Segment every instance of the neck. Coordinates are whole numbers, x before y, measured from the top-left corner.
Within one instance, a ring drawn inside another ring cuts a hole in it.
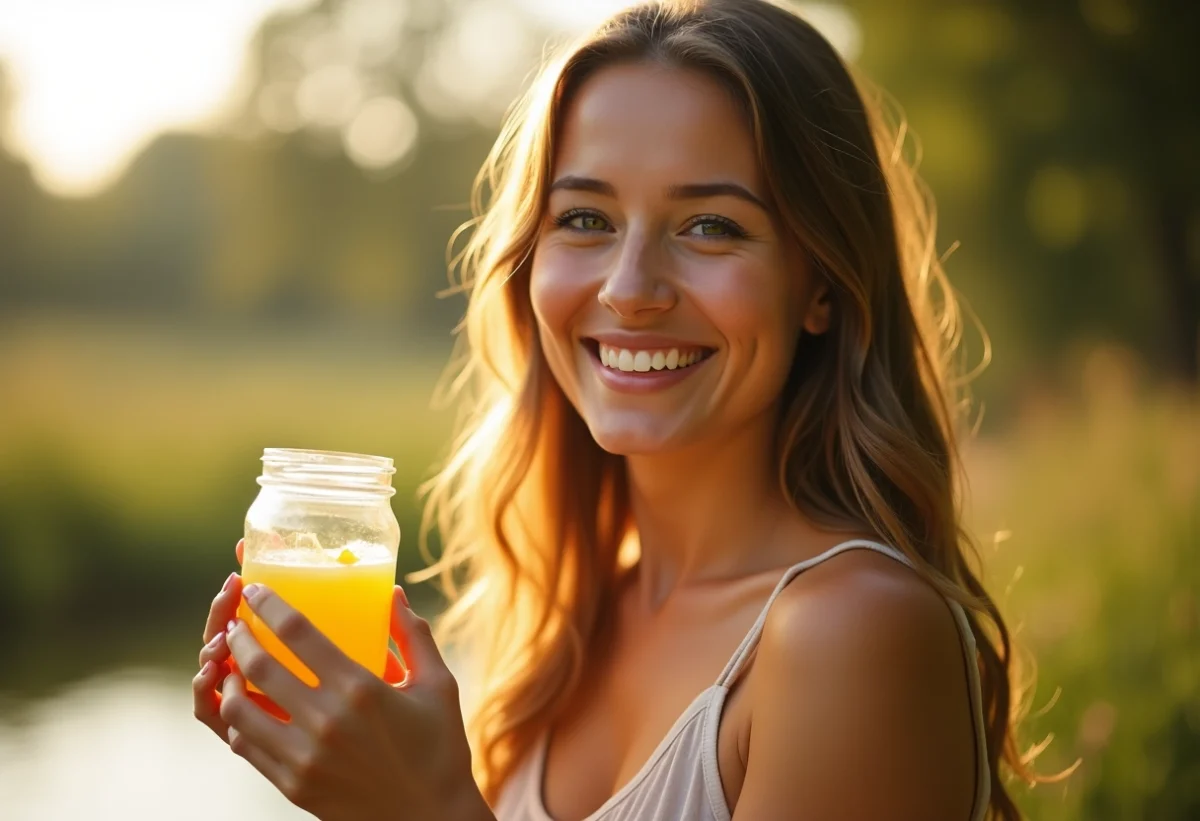
[[[798,518],[779,486],[773,443],[773,419],[766,413],[763,418],[716,442],[710,441],[668,453],[627,457],[632,509],[641,548],[638,573],[640,597],[650,609],[657,609],[673,590],[688,584],[746,575],[771,569],[780,563],[778,535]]]

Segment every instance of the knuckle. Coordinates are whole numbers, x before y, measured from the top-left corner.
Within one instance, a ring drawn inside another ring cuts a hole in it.
[[[296,773],[290,772],[282,778],[278,787],[284,798],[298,807],[303,808],[310,803],[311,795],[311,789],[303,777]]]
[[[371,713],[376,705],[379,694],[379,682],[376,678],[365,676],[356,676],[344,685],[340,708],[337,713],[340,718],[347,723],[354,720],[355,716]]]
[[[199,658],[199,663],[202,668],[208,661],[216,661],[224,657],[227,653],[223,644],[219,642],[214,645],[213,643],[208,644],[200,651]]]
[[[345,686],[343,695],[346,707],[350,713],[359,711],[372,705],[376,697],[378,680],[368,674],[363,673],[351,676]]]
[[[285,643],[290,643],[300,639],[307,635],[311,628],[309,620],[297,611],[287,613],[279,622],[278,627],[274,632]]]
[[[312,734],[318,745],[322,747],[333,746],[342,735],[342,721],[340,716],[323,713],[313,719]],[[312,767],[312,755],[302,755],[299,763]]]
[[[244,664],[240,665],[242,672],[246,678],[252,681],[260,682],[264,680],[271,668],[272,664],[271,659],[264,653],[260,652],[252,655]]]
[[[237,724],[244,714],[244,706],[239,698],[228,696],[222,698],[218,713],[221,720],[230,725]]]
[[[292,768],[290,781],[296,789],[301,791],[316,778],[321,768],[321,757],[315,752],[310,750],[298,754]]]
[[[231,751],[244,758],[247,754],[249,750],[249,743],[243,734],[233,730],[229,731],[229,746]]]
[[[415,621],[414,627],[417,631],[426,636],[432,637],[433,633],[432,625],[427,619],[421,618],[417,618]]]

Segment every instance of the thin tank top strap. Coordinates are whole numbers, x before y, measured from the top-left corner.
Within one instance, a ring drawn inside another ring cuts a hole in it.
[[[863,539],[855,539],[840,543],[818,555],[790,567],[781,578],[757,618],[717,680],[717,686],[726,687],[736,681],[747,661],[751,656],[761,636],[771,606],[788,584],[801,573],[835,556],[852,549],[867,549],[883,553],[911,567],[911,562],[898,550],[877,542]]]

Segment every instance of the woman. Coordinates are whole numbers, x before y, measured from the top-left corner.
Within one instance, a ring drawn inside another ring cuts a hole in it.
[[[413,669],[403,684],[382,683],[348,661],[269,590],[246,589],[247,600],[323,681],[310,690],[267,656],[242,625],[221,633],[242,592],[235,576],[214,602],[195,686],[197,715],[294,801],[322,818],[483,819],[530,821],[594,819],[1014,819],[1018,814],[999,777],[1001,761],[1020,772],[1010,727],[1009,644],[1004,624],[970,566],[955,488],[958,474],[948,350],[957,324],[919,189],[833,48],[798,17],[763,0],[698,0],[647,4],[619,14],[549,68],[512,115],[480,178],[477,223],[462,262],[472,291],[466,322],[474,407],[446,469],[432,485],[429,511],[447,546],[438,571],[456,598],[445,625],[474,654],[479,701],[469,726],[474,772],[454,683],[426,629],[398,592],[392,633]],[[241,670],[294,717],[285,725],[247,699],[243,677],[227,672],[230,651]]]

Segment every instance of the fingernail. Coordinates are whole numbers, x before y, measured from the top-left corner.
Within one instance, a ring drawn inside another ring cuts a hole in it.
[[[237,575],[236,572],[232,572],[226,580],[222,588],[222,592],[228,592],[233,586],[234,581]]]
[[[402,602],[405,607],[411,609],[407,596],[404,590],[401,586],[397,585],[397,589],[399,593]]]
[[[226,634],[222,631],[216,634],[206,645],[207,648],[215,648],[223,639]]]
[[[248,601],[252,601],[258,598],[264,590],[264,587],[260,584],[255,583],[247,586],[243,589],[243,596]]]
[[[233,632],[237,625],[236,620],[229,620],[226,626],[226,633],[227,635]]]
[[[214,662],[210,660],[205,662],[200,672],[201,677],[206,678],[211,675],[215,668]]]

